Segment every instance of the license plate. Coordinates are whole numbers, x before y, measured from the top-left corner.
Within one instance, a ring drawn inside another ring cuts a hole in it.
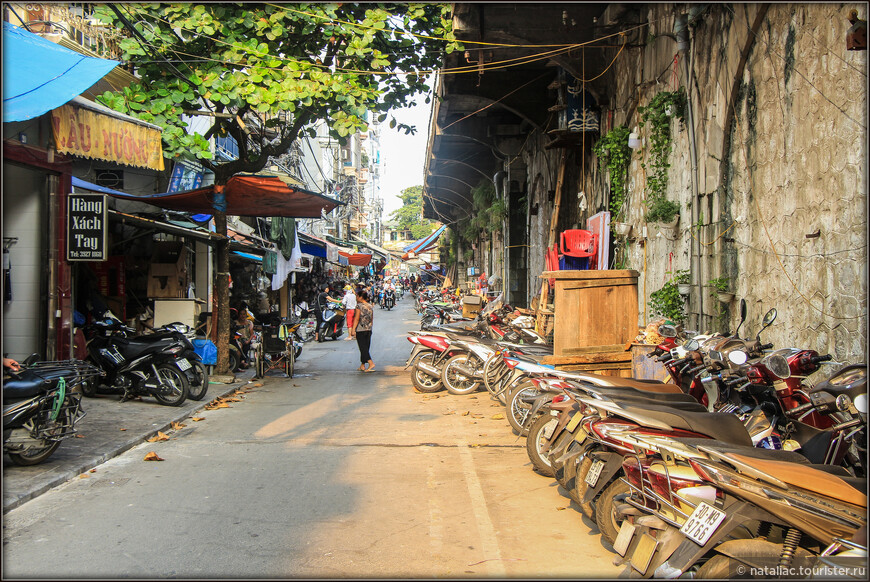
[[[180,370],[185,371],[191,368],[192,367],[188,360],[184,358],[180,358],[176,361]]]
[[[626,518],[622,523],[616,539],[613,545],[614,551],[620,555],[624,556],[634,534],[636,527]]]
[[[683,534],[701,546],[704,546],[725,518],[726,514],[701,501],[680,530]]]
[[[644,533],[639,536],[639,540],[631,557],[631,566],[643,575],[645,573],[657,548],[658,540],[647,533]]]
[[[586,483],[591,487],[595,487],[605,463],[604,461],[598,460],[593,463],[588,472],[585,478]]]
[[[579,424],[582,419],[583,415],[578,412],[576,412],[569,422],[567,426],[566,425],[566,430],[573,433]]]

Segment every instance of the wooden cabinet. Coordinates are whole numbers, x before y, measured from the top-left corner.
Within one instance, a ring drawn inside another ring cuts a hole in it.
[[[554,324],[553,338],[554,358],[585,355],[595,352],[611,352],[624,351],[626,345],[634,339],[638,332],[638,306],[637,283],[639,273],[634,270],[562,270],[542,272],[541,277],[555,280]]]

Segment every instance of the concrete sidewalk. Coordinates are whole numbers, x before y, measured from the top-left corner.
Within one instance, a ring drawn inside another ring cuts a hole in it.
[[[200,401],[187,400],[179,407],[159,405],[152,397],[120,403],[120,395],[105,395],[93,398],[82,397],[82,407],[87,415],[75,426],[79,436],[65,440],[53,455],[42,464],[24,467],[13,465],[6,456],[3,461],[3,509],[4,513],[130,449],[155,435],[159,431],[168,432],[173,422],[181,422],[200,410],[217,397],[229,394],[252,381],[253,369],[248,369],[236,374],[234,384],[211,383],[206,397]]]

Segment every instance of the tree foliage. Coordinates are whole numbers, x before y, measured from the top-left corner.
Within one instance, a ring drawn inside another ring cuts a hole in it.
[[[430,220],[422,218],[423,195],[423,187],[418,185],[407,188],[400,193],[399,197],[404,205],[390,213],[390,219],[396,222],[398,227],[403,230],[407,229],[411,231],[413,237],[416,239],[424,237],[432,233],[435,228],[435,223]]]
[[[385,122],[391,109],[411,104],[415,96],[428,92],[427,73],[439,67],[444,54],[460,48],[452,32],[449,4],[207,4],[161,3],[157,4],[112,4],[99,6],[95,14],[102,22],[124,28],[129,36],[122,41],[123,59],[134,66],[140,81],[118,92],[108,92],[98,98],[104,105],[163,127],[163,149],[168,158],[192,156],[216,173],[216,184],[241,171],[256,172],[265,166],[269,156],[282,155],[303,131],[314,135],[313,123],[321,119],[328,123],[330,135],[341,142],[358,130],[365,132],[367,111]],[[210,137],[231,135],[239,144],[239,160],[218,164],[212,158],[207,141]],[[192,131],[182,116],[185,111],[208,111],[214,116],[197,117],[207,120],[205,131]],[[410,133],[416,129],[392,120],[389,126]]]

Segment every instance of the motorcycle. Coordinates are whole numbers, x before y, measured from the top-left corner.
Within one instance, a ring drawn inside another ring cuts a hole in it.
[[[384,294],[383,305],[387,310],[391,310],[395,306],[396,300],[396,296],[395,291],[391,289],[387,289]]]
[[[43,462],[53,454],[65,439],[76,436],[75,424],[86,415],[81,406],[81,396],[78,392],[83,381],[103,375],[97,367],[79,360],[35,362],[36,356],[30,356],[18,372],[8,372],[3,384],[3,434],[4,450],[14,464],[22,466],[36,465]]]
[[[98,382],[93,376],[83,383],[82,391],[85,396],[94,396],[98,393],[119,393],[123,395],[121,401],[126,401],[139,396],[152,396],[161,404],[169,406],[179,406],[188,398],[189,382],[184,371],[178,365],[184,358],[177,357],[189,347],[174,336],[153,340],[132,336],[135,331],[114,320],[107,319],[85,326],[86,337],[90,336],[87,342],[88,359],[105,372],[105,383]]]
[[[141,340],[155,340],[167,338],[174,338],[184,344],[184,349],[174,355],[175,363],[187,375],[189,386],[187,398],[196,401],[200,401],[204,399],[207,393],[209,385],[209,373],[199,354],[196,353],[192,340],[197,338],[194,329],[187,325],[179,322],[175,322],[155,329],[150,334],[138,336]]]
[[[346,311],[340,307],[340,304],[331,301],[323,313],[323,322],[320,329],[320,338],[321,342],[327,339],[337,340],[343,335],[343,331]]]

